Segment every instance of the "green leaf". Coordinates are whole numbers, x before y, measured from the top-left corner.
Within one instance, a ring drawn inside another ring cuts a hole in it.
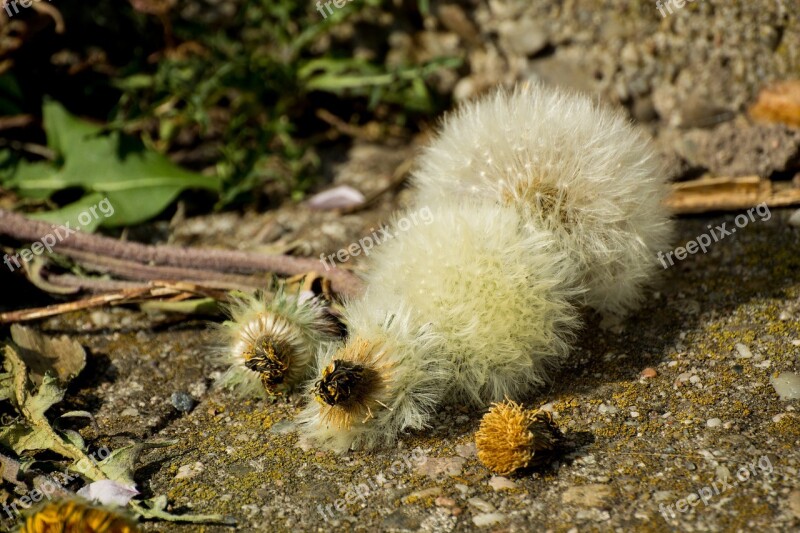
[[[129,486],[136,485],[133,478],[136,460],[143,451],[150,449],[174,446],[178,441],[172,441],[148,442],[138,443],[114,450],[109,456],[98,464],[101,471],[110,479]]]
[[[133,501],[129,503],[135,514],[144,519],[155,519],[173,522],[198,523],[235,525],[235,521],[232,518],[217,514],[207,515],[175,515],[165,511],[167,503],[166,497],[162,495],[151,499],[139,502]]]
[[[31,382],[28,373],[28,369],[24,361],[15,350],[13,343],[5,345],[4,367],[11,375],[11,402],[22,417],[22,421],[0,429],[0,443],[12,449],[18,454],[28,451],[49,450],[73,460],[72,468],[83,464],[87,465],[79,472],[92,480],[106,479],[105,475],[84,452],[82,448],[60,436],[53,428],[45,416],[46,410],[63,399],[64,389],[58,386],[58,380],[48,374],[43,377],[40,385],[34,394],[29,390]]]
[[[57,210],[31,217],[57,224],[70,223],[71,227],[90,232],[100,226],[109,227],[137,224],[153,218],[171,204],[181,192],[189,188],[219,191],[221,184],[219,178],[200,175],[180,168],[163,155],[145,148],[142,143],[116,132],[105,133],[102,126],[79,119],[71,115],[58,102],[48,101],[44,104],[44,125],[48,139],[48,144],[63,164],[56,166],[46,163],[30,163],[20,162],[0,175],[0,181],[27,197],[46,198],[58,191],[70,188],[81,188],[86,193],[77,201]]]
[[[155,311],[186,314],[189,315],[214,315],[220,312],[217,302],[214,298],[198,298],[178,302],[162,301],[151,301],[140,304],[140,308],[146,312],[151,312]]]
[[[12,375],[9,373],[0,373],[0,401],[5,400],[11,399],[13,396],[13,384]]]

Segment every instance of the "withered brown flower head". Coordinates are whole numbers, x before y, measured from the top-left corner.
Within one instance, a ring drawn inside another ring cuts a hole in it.
[[[334,360],[323,372],[321,379],[316,382],[314,392],[320,400],[331,406],[353,402],[363,402],[366,395],[373,387],[372,383],[378,378],[375,371],[361,364],[342,360]]]
[[[499,474],[506,475],[521,469],[541,464],[557,446],[562,436],[550,413],[545,411],[524,409],[521,405],[509,400],[494,404],[483,418],[476,436],[477,455],[480,461],[489,469]]]
[[[351,427],[355,421],[363,422],[373,417],[373,409],[386,407],[382,400],[386,392],[387,380],[391,373],[391,368],[382,362],[383,353],[380,347],[361,339],[357,339],[340,350],[336,357],[322,372],[320,378],[315,384],[312,391],[319,403],[324,407],[322,415],[326,421],[338,427]]]
[[[272,394],[280,394],[278,387],[283,384],[293,358],[297,357],[295,349],[287,343],[271,336],[261,336],[242,353],[245,367],[257,373],[265,389]]]

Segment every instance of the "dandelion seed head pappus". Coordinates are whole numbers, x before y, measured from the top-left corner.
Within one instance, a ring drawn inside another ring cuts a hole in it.
[[[414,177],[418,200],[427,202],[436,197],[484,197],[517,208],[537,230],[549,230],[554,234],[587,289],[582,298],[588,306],[606,314],[622,314],[636,307],[642,298],[642,289],[657,271],[656,252],[668,248],[672,233],[672,225],[664,202],[669,190],[662,167],[649,143],[621,113],[601,106],[588,97],[536,84],[524,84],[511,91],[503,89],[463,106],[446,117],[438,134],[419,158]]]
[[[363,298],[365,305],[389,309],[402,297],[412,311],[411,317],[418,327],[427,326],[443,342],[440,352],[453,372],[445,384],[448,401],[465,402],[481,406],[488,401],[498,401],[507,396],[517,398],[540,387],[568,353],[578,322],[575,309],[569,301],[580,295],[568,258],[559,248],[551,232],[526,229],[524,220],[515,209],[480,198],[439,198],[429,203],[436,224],[414,227],[375,253],[365,278],[369,288]],[[425,359],[431,354],[415,350],[410,357]]]
[[[335,339],[338,331],[337,325],[327,311],[322,300],[315,297],[304,298],[304,293],[290,292],[280,286],[272,296],[260,292],[250,295],[238,295],[233,298],[227,310],[231,319],[216,327],[218,342],[216,350],[218,358],[230,366],[220,379],[220,384],[244,396],[280,395],[291,392],[312,375],[314,355],[320,346]]]
[[[318,352],[315,386],[308,392],[318,398],[302,412],[300,428],[311,439],[337,451],[393,443],[401,431],[424,428],[442,403],[483,405],[505,399],[520,400],[542,387],[569,353],[580,325],[578,309],[586,305],[608,316],[621,315],[636,307],[651,276],[658,271],[654,255],[671,237],[671,223],[663,203],[669,187],[648,143],[620,114],[600,107],[588,98],[537,85],[525,85],[512,91],[500,90],[451,114],[418,163],[411,211],[427,209],[435,223],[411,227],[371,252],[364,277],[367,286],[361,297],[345,302],[343,315],[350,337],[341,347]],[[556,429],[546,414],[528,415],[515,408],[498,408],[493,416],[501,416],[494,432],[520,442],[518,448],[492,448],[492,438],[483,443],[499,469],[506,471],[535,462],[538,453],[552,445]]]
[[[307,391],[315,400],[309,402],[299,416],[298,424],[302,432],[322,447],[342,452],[352,448],[370,448],[392,444],[404,429],[423,429],[442,397],[449,372],[446,360],[441,358],[441,340],[424,327],[419,327],[411,317],[411,312],[400,302],[395,302],[395,310],[389,313],[361,300],[348,303],[344,317],[351,333],[348,341],[321,349],[317,359],[317,378]],[[422,353],[428,354],[428,358],[419,358]]]

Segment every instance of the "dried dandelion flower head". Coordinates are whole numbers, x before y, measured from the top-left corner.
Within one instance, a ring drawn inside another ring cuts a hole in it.
[[[475,438],[478,458],[487,468],[499,474],[506,475],[518,470],[539,464],[547,457],[547,453],[555,449],[561,438],[561,433],[553,421],[549,412],[537,410],[526,410],[521,405],[509,400],[493,404],[488,413],[484,415]]]
[[[323,371],[321,377],[315,384],[313,390],[316,399],[322,406],[322,419],[337,428],[348,429],[358,422],[365,423],[374,416],[373,409],[387,408],[385,402],[389,400],[387,393],[387,383],[392,380],[392,362],[387,359],[383,346],[356,337],[337,351],[334,359]]]
[[[418,197],[422,203],[438,197],[453,198],[482,197],[516,208],[538,229],[551,231],[571,258],[572,265],[588,290],[583,296],[588,305],[604,313],[619,314],[635,307],[642,297],[641,289],[658,270],[657,252],[668,247],[672,228],[664,201],[669,191],[662,167],[649,143],[622,114],[598,105],[588,97],[534,84],[524,84],[511,91],[501,90],[463,106],[446,117],[439,133],[419,159],[414,177]]]
[[[49,502],[33,514],[26,518],[19,528],[18,533],[47,533],[51,532],[70,533],[136,533],[140,530],[128,519],[102,507],[91,505],[87,502],[77,499],[66,499]]]
[[[271,297],[259,292],[234,298],[228,309],[230,320],[217,328],[221,341],[217,350],[220,359],[229,365],[229,369],[220,379],[220,384],[234,390],[243,396],[279,395],[290,392],[312,375],[314,355],[320,346],[334,339],[337,331],[336,326],[320,299],[312,297],[304,299],[302,293],[289,293],[282,287]]]
[[[397,311],[388,316],[369,297],[348,303],[344,314],[352,336],[344,343],[321,350],[318,355],[317,370],[318,378],[308,391],[317,401],[310,401],[299,417],[299,425],[302,432],[321,446],[340,452],[353,448],[370,448],[393,443],[404,429],[423,429],[443,396],[447,379],[452,373],[446,360],[436,358],[440,352],[437,337],[414,323],[409,312],[401,303],[395,302]]]

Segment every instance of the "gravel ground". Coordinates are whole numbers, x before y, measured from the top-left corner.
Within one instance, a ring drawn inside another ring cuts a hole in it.
[[[44,331],[69,334],[90,348],[90,365],[74,387],[79,407],[94,410],[100,431],[87,427],[84,435],[114,449],[136,438],[178,439],[179,445],[147,455],[137,477],[145,492],[167,493],[175,511],[220,512],[235,517],[243,531],[466,531],[484,527],[491,531],[577,530],[791,531],[800,526],[800,488],[798,482],[800,427],[799,401],[780,399],[770,378],[780,372],[796,372],[800,341],[800,230],[787,224],[789,211],[773,211],[768,221],[758,219],[712,247],[707,254],[692,256],[665,271],[662,286],[636,315],[619,324],[602,324],[590,315],[579,346],[551,386],[525,403],[551,410],[567,439],[557,459],[543,468],[508,478],[492,476],[476,459],[473,440],[482,412],[451,406],[442,409],[429,431],[407,434],[396,449],[340,456],[315,450],[294,432],[292,420],[301,402],[242,402],[212,387],[220,369],[207,357],[211,340],[204,323],[120,309],[78,314],[46,321]],[[707,225],[732,224],[733,215],[679,221],[679,243],[707,232]],[[175,393],[186,393],[197,403],[188,414],[175,409]],[[167,526],[156,522],[147,530],[197,530],[196,526]]]

